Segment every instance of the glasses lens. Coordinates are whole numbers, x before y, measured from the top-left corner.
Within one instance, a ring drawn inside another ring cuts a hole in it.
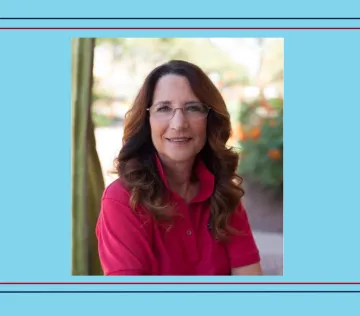
[[[195,119],[193,120],[200,119],[206,117],[209,111],[209,109],[205,104],[199,103],[189,103],[191,104],[187,104],[184,108],[174,108],[169,105],[162,105],[151,108],[151,113],[155,118],[162,119],[171,119],[175,114],[176,110],[182,111],[185,116],[189,119]]]
[[[188,118],[191,119],[195,120],[204,118],[207,116],[208,112],[208,107],[205,105],[201,103],[193,103],[191,104],[187,104],[184,110],[185,113]]]

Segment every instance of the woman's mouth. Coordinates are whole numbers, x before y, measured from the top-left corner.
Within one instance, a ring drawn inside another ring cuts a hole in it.
[[[191,141],[192,138],[186,137],[179,137],[175,138],[165,138],[169,141],[174,144],[186,144]]]

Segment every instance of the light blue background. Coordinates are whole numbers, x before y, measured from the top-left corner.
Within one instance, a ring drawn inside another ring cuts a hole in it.
[[[247,313],[251,315],[272,315],[273,312],[280,316],[325,315],[358,315],[358,294],[333,294],[329,295],[319,294],[285,294],[281,295],[273,294],[246,294],[242,295],[234,294],[164,294],[160,295],[150,294],[143,295],[129,294],[47,294],[38,295],[34,294],[12,295],[7,294],[0,297],[0,314],[5,315],[24,315],[24,309],[27,315],[33,314],[41,316],[54,315],[95,315],[149,315],[150,310],[152,315],[172,315],[176,316],[191,315],[221,315],[228,314],[241,315]],[[6,299],[6,304],[1,303]]]
[[[269,1],[254,1],[240,2],[236,0],[227,0],[212,3],[187,0],[175,3],[173,7],[168,1],[160,0],[141,2],[128,2],[121,4],[113,0],[105,0],[100,2],[94,1],[77,1],[75,4],[69,1],[51,3],[44,0],[35,0],[31,2],[24,0],[18,1],[9,1],[1,3],[1,16],[20,16],[53,17],[60,16],[99,17],[156,16],[186,16],[191,17],[208,16],[223,17],[221,16],[240,17],[246,16],[261,17],[277,17],[281,16],[292,17],[300,16],[307,17],[330,17],[334,16],[347,17],[351,17],[355,16],[359,5],[357,0],[345,0],[337,3],[319,2],[315,2],[311,0],[307,0],[295,2],[290,2],[279,0]]]
[[[359,229],[360,215],[359,189],[360,167],[359,137],[360,133],[359,115],[360,31],[0,31],[0,119],[0,194],[2,201],[0,208],[0,281],[156,281],[360,281]],[[285,37],[285,125],[284,129],[285,159],[284,244],[285,248],[284,277],[242,278],[238,277],[134,278],[71,277],[71,213],[70,178],[71,136],[70,100],[71,37]],[[148,312],[150,307],[167,314],[185,314],[193,303],[200,313],[212,313],[250,311],[253,315],[276,310],[279,315],[302,315],[319,307],[329,315],[329,310],[337,315],[341,307],[353,305],[358,294],[119,294],[0,294],[0,307],[19,315],[22,310],[35,311],[40,315],[56,311],[60,314],[85,311],[84,304],[92,313],[125,311],[128,307],[140,314]],[[66,6],[42,1],[13,1],[0,4],[1,16],[240,16],[350,16],[359,11],[348,1],[343,1],[336,8],[329,5],[314,6],[314,1],[292,2],[287,13],[281,1],[268,2],[261,5],[252,1],[242,5],[235,1],[223,1],[216,7],[208,4],[201,8],[195,8],[193,2],[187,1],[171,10],[168,1],[157,7],[158,2],[128,3],[127,10],[116,2],[104,1],[98,3]],[[0,21],[0,27],[23,26],[276,26],[360,26],[360,21],[89,21]],[[122,290],[126,289],[153,290],[305,289],[337,289],[336,286],[209,285],[155,286],[96,285],[92,286],[10,286],[0,285],[0,290],[21,289],[48,290]],[[312,15],[307,11],[310,6],[313,10]],[[344,285],[341,289],[355,289]],[[20,297],[22,304],[14,304]]]

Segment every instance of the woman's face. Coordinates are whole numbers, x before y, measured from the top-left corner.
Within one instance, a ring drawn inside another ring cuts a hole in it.
[[[183,162],[192,161],[195,157],[202,149],[206,141],[206,137],[207,117],[205,116],[200,118],[193,115],[199,103],[199,99],[194,94],[186,77],[182,76],[169,74],[162,77],[158,80],[154,91],[153,102],[150,111],[150,119],[151,135],[153,143],[160,157],[175,162]],[[176,110],[171,118],[171,109],[178,108],[184,109],[186,106],[188,115],[181,110]]]

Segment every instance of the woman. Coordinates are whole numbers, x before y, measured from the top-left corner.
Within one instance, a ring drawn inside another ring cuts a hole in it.
[[[199,67],[184,61],[171,61],[154,69],[147,77],[125,119],[123,146],[116,160],[118,179],[108,186],[104,193],[96,230],[99,255],[105,275],[261,275],[260,257],[241,200],[244,192],[240,185],[242,180],[236,173],[238,155],[226,147],[231,129],[229,115],[222,97],[211,81]]]

